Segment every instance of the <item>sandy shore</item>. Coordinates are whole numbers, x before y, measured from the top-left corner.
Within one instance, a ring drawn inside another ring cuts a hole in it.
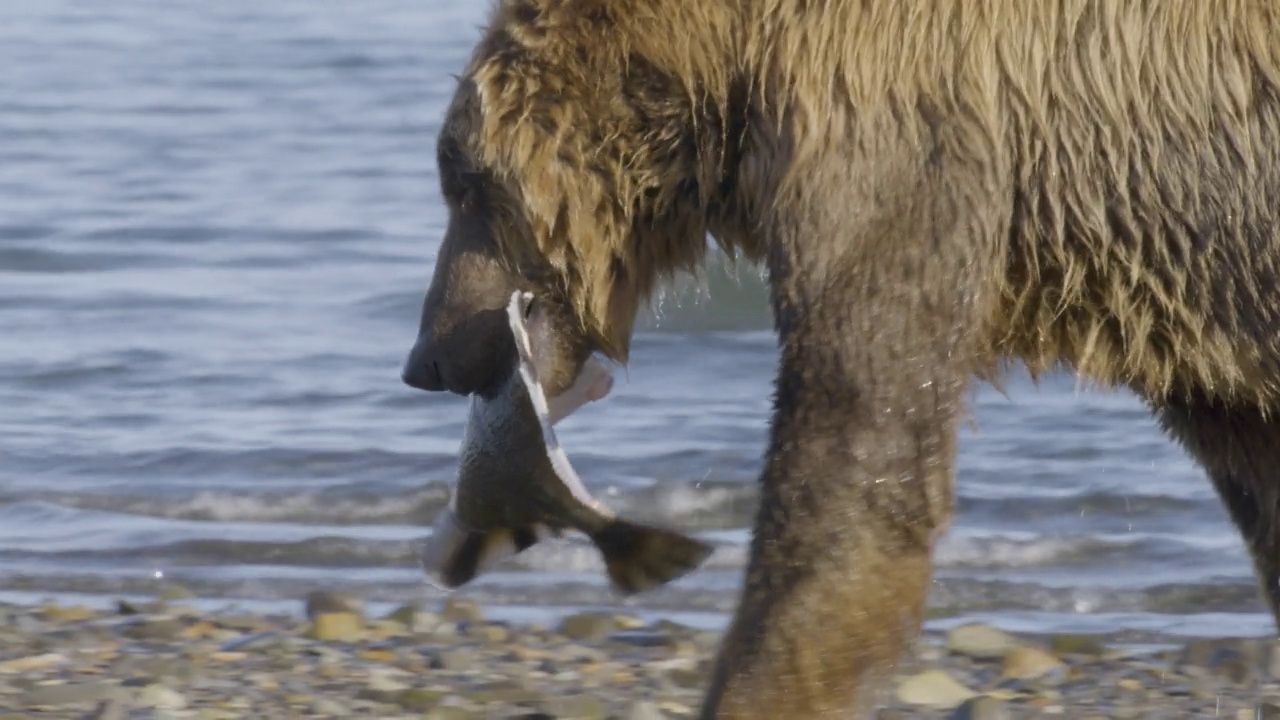
[[[365,617],[357,603],[320,593],[301,603],[298,616],[200,612],[177,599],[99,610],[76,606],[0,606],[0,718],[411,718],[559,718],[649,720],[694,716],[718,635],[666,622],[651,623],[613,614],[574,614],[555,627],[513,626],[486,620],[482,608],[462,599],[427,608],[403,608],[387,617]],[[1013,636],[981,625],[926,636],[887,691],[880,718],[1227,718],[1280,717],[1280,643],[1243,639],[1201,640],[1142,654],[1110,647],[1094,638]]]

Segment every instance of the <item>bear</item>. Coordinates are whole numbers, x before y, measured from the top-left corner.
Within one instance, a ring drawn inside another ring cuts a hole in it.
[[[450,214],[402,380],[424,391],[489,395],[511,367],[512,348],[502,311],[513,290],[532,291],[552,318],[555,338],[546,391],[562,393],[593,351],[626,363],[636,315],[663,281],[694,271],[713,246],[766,267],[779,356],[744,585],[705,689],[701,718],[841,718],[874,705],[878,688],[921,629],[935,543],[952,515],[956,433],[973,380],[996,382],[1012,362],[1039,374],[1059,368],[1138,394],[1168,433],[1205,470],[1252,555],[1265,602],[1280,614],[1280,235],[1280,6],[1237,0],[1165,0],[1161,2],[951,0],[498,0],[458,81],[436,143],[440,189]]]

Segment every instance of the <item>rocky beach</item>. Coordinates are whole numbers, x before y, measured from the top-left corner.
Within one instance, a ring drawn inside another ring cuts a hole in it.
[[[297,613],[280,615],[195,609],[179,588],[148,602],[120,602],[112,609],[60,604],[0,606],[0,720],[23,718],[377,718],[649,720],[693,717],[718,639],[718,633],[607,612],[567,615],[551,626],[514,625],[487,619],[482,606],[457,596],[434,606],[405,606],[381,617],[368,614],[357,599],[317,591],[299,602]],[[1201,639],[1136,649],[1088,636],[1022,636],[982,625],[968,624],[927,634],[886,690],[879,718],[1233,718],[1280,718],[1280,642],[1257,639]]]

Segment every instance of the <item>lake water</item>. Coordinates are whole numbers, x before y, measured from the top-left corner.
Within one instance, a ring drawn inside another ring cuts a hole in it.
[[[444,221],[433,162],[436,126],[488,4],[416,0],[221,2],[8,0],[0,5],[0,297],[0,600],[36,601],[53,595],[94,603],[152,591],[159,577],[192,588],[204,602],[295,607],[314,588],[350,589],[376,605],[438,598],[417,569],[414,544],[448,495],[468,403],[459,397],[418,393],[398,381]],[[1252,634],[1269,632],[1247,557],[1207,481],[1128,393],[1085,392],[1071,376],[1049,377],[1037,387],[1015,374],[1005,395],[977,385],[960,456],[957,520],[940,548],[932,602],[954,621],[982,618],[1014,629]],[[713,269],[703,287],[670,295],[636,338],[632,363],[611,397],[562,423],[561,438],[585,480],[623,512],[687,527],[720,544],[706,568],[670,586],[627,602],[630,609],[719,625],[736,601],[764,442],[775,350],[760,276],[748,270],[735,280]],[[512,617],[544,616],[573,606],[623,605],[608,592],[598,557],[579,539],[543,545],[473,584],[465,593]]]

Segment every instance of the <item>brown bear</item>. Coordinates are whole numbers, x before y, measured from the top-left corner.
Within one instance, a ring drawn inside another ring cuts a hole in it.
[[[625,362],[636,312],[665,277],[698,266],[712,239],[730,253],[766,264],[781,354],[760,501],[740,605],[723,642],[702,710],[703,718],[847,718],[918,631],[930,579],[932,546],[952,514],[955,437],[966,387],[974,376],[997,381],[1003,362],[1022,360],[1035,372],[1061,364],[1107,385],[1132,388],[1204,468],[1248,544],[1273,612],[1280,597],[1280,301],[1280,4],[1237,0],[1163,0],[1159,2],[979,0],[500,0],[459,82],[438,139],[438,170],[450,217],[403,380],[424,390],[487,394],[512,367],[503,309],[513,289],[531,289],[556,318],[557,346],[548,392],[562,392],[592,350]]]

